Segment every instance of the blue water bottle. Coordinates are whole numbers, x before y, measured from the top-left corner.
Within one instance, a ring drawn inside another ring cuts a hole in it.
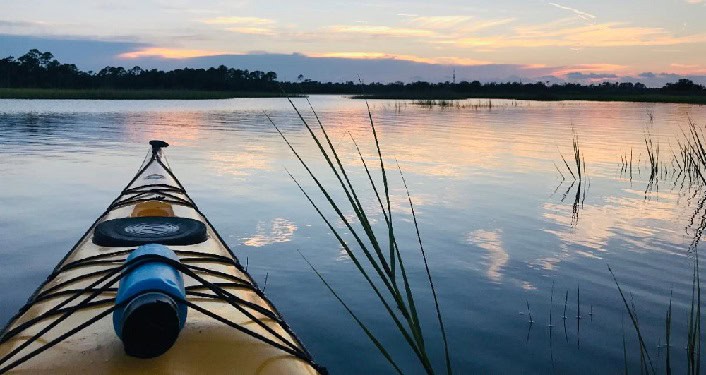
[[[186,299],[183,278],[180,272],[172,266],[160,260],[161,257],[179,262],[178,258],[172,250],[160,244],[147,244],[136,248],[127,258],[127,262],[148,255],[159,257],[136,266],[121,279],[116,298],[117,309],[113,312],[113,322],[115,331],[123,343],[126,354],[140,358],[151,358],[161,355],[173,345],[185,323],[187,312],[187,306],[182,301]]]

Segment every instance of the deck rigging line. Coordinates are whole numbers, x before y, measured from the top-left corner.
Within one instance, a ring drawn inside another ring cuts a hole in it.
[[[54,319],[33,336],[0,359],[0,374],[7,372],[107,316],[123,304],[115,304],[115,297],[96,298],[106,293],[117,293],[116,283],[135,268],[147,262],[160,262],[170,265],[199,284],[186,287],[187,296],[225,302],[250,319],[269,334],[272,338],[252,330],[179,296],[169,295],[173,299],[228,326],[281,350],[309,364],[321,374],[328,374],[326,368],[315,363],[310,353],[284,320],[281,314],[263,293],[232,251],[186,192],[182,184],[162,159],[160,148],[165,147],[166,143],[156,145],[151,142],[153,147],[139,170],[117,197],[89,228],[30,297],[27,302],[0,332],[0,344],[47,320]],[[101,220],[114,209],[147,200],[157,200],[194,209],[207,224],[231,257],[188,250],[173,250],[181,259],[176,261],[155,255],[146,255],[127,261],[123,259],[135,249],[119,250],[93,255],[74,261],[65,263]],[[99,307],[105,305],[109,307],[50,341],[11,361],[14,357],[77,311]],[[165,184],[150,184],[132,188],[130,187],[153,163],[157,163],[168,173],[177,186]],[[10,329],[20,316],[36,304],[47,300],[67,296],[64,300],[45,312]],[[61,274],[79,268],[112,264],[116,266],[83,274],[61,282],[47,289],[42,290],[47,284]],[[268,304],[269,309],[242,299],[225,290],[233,287],[246,289],[255,293]],[[247,279],[191,264],[204,262],[224,264],[240,271]],[[98,277],[85,288],[56,291],[63,287],[79,281]],[[287,339],[264,323],[262,319],[276,322],[292,339]],[[209,282],[199,274],[214,276],[226,282]],[[81,299],[78,303],[68,306],[72,301]],[[255,313],[264,317],[258,319]]]

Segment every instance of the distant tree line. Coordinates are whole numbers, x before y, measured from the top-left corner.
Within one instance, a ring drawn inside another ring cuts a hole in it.
[[[706,88],[688,79],[680,79],[676,82],[667,84],[661,88],[649,88],[642,83],[622,82],[603,82],[599,84],[584,85],[575,83],[549,84],[544,82],[531,83],[511,82],[500,83],[494,82],[487,83],[462,81],[457,83],[447,82],[432,83],[421,81],[409,83],[400,82],[388,83],[375,83],[361,84],[350,81],[341,83],[323,82],[307,80],[300,82],[284,82],[280,84],[287,92],[300,93],[341,93],[348,94],[353,93],[365,96],[387,96],[403,98],[407,95],[411,97],[433,97],[436,93],[449,98],[475,96],[507,94],[517,98],[527,97],[551,99],[575,95],[582,96],[630,96],[650,94],[706,96]]]
[[[137,66],[129,69],[121,67],[106,67],[97,72],[85,72],[78,69],[75,64],[63,64],[56,60],[51,52],[43,52],[33,49],[19,58],[8,57],[0,60],[0,87],[13,88],[61,88],[84,89],[96,88],[113,89],[172,89],[218,91],[269,91],[278,90],[277,75],[273,72],[253,71],[229,68],[223,65],[216,68],[200,69],[185,68],[165,72],[157,69],[143,69]]]
[[[165,89],[184,90],[278,92],[283,90],[290,93],[355,94],[371,95],[418,96],[442,94],[447,97],[476,95],[496,95],[505,93],[520,96],[545,97],[549,98],[569,95],[624,96],[649,94],[690,95],[706,96],[706,88],[685,78],[658,88],[648,88],[644,84],[625,82],[617,83],[605,82],[598,84],[584,85],[572,83],[552,84],[542,82],[532,83],[509,82],[505,83],[483,83],[476,81],[430,83],[421,81],[411,83],[397,82],[392,83],[322,82],[306,79],[301,74],[296,82],[277,81],[277,73],[229,68],[223,65],[206,69],[185,68],[166,71],[136,67],[128,69],[121,67],[106,67],[97,72],[85,72],[78,69],[75,64],[64,64],[55,59],[52,53],[33,49],[18,58],[8,57],[0,60],[0,87],[9,88],[122,89]]]

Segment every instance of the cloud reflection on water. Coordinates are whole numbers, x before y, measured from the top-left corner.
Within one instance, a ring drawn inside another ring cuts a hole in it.
[[[643,191],[623,188],[622,195],[606,196],[601,204],[587,204],[582,208],[580,224],[573,224],[571,217],[571,206],[567,204],[549,202],[544,204],[543,218],[560,226],[550,229],[546,228],[542,230],[557,237],[560,241],[561,252],[535,261],[531,263],[545,270],[554,270],[557,264],[573,256],[577,256],[595,259],[604,259],[604,253],[610,248],[609,242],[614,239],[618,239],[628,244],[628,248],[637,252],[658,252],[676,255],[684,255],[689,238],[685,233],[674,229],[674,223],[682,222],[684,215],[678,202],[679,194],[672,192],[659,192],[659,199],[645,200]]]
[[[293,222],[283,218],[274,218],[268,225],[263,221],[259,221],[256,228],[256,232],[253,236],[244,239],[243,244],[247,246],[256,247],[261,247],[272,244],[277,243],[289,242],[298,228]]]
[[[272,161],[266,155],[266,151],[264,147],[254,146],[248,146],[247,149],[237,152],[219,151],[208,154],[209,166],[214,169],[219,173],[225,175],[229,175],[237,177],[245,177],[263,171],[272,170]]]
[[[503,273],[503,268],[507,263],[509,259],[508,252],[503,248],[502,239],[502,231],[498,229],[493,231],[483,230],[478,230],[468,233],[466,241],[470,244],[475,245],[487,251],[488,252],[486,258],[488,263],[487,266],[486,275],[491,281],[498,282],[502,281]]]

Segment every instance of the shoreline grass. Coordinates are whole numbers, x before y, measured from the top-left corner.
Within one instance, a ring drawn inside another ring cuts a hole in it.
[[[609,102],[631,102],[654,103],[699,104],[706,104],[706,96],[688,95],[644,94],[629,95],[561,94],[523,93],[468,93],[446,92],[422,92],[418,93],[383,93],[377,94],[355,95],[351,96],[352,99],[378,99],[401,100],[416,100],[420,101],[441,100],[487,99],[498,99],[548,101],[586,101]]]
[[[650,171],[644,198],[652,188],[657,188],[658,180],[670,177],[674,180],[674,188],[694,190],[692,199],[698,196],[706,185],[706,179],[703,172],[706,168],[706,135],[702,127],[696,125],[694,121],[689,119],[688,127],[681,129],[681,136],[676,139],[677,149],[671,153],[672,160],[666,163],[660,159],[659,142],[653,139],[649,129],[645,132],[644,143],[647,151],[646,168]],[[701,338],[702,334],[701,323],[701,292],[699,243],[706,227],[706,215],[704,211],[706,197],[702,196],[695,204],[696,208],[685,229],[694,236],[687,252],[692,255],[691,286],[691,299],[688,312],[686,341],[685,345],[687,374],[701,374]],[[654,374],[658,373],[649,354],[646,338],[642,333],[634,302],[628,303],[625,293],[609,264],[608,270],[614,281],[633,326],[634,331],[638,337],[641,363],[640,373]],[[665,348],[664,368],[665,374],[671,374],[674,363],[674,356],[671,350],[674,341],[672,336],[673,320],[672,292],[671,291],[664,321],[664,337],[667,343],[663,346],[658,344],[658,349]],[[629,170],[632,178],[633,149],[621,156],[621,174]],[[623,336],[623,349],[627,368],[627,353]],[[639,174],[640,160],[637,164]]]
[[[582,101],[615,102],[669,103],[684,104],[706,104],[706,96],[650,94],[638,95],[549,94],[533,93],[467,93],[447,92],[385,93],[367,94],[363,95],[348,93],[335,94],[325,93],[310,92],[300,95],[294,94],[289,96],[326,95],[347,95],[352,99],[378,99],[401,100],[414,100],[421,105],[461,108],[466,108],[453,101],[469,99],[496,99],[550,101]],[[82,89],[34,88],[0,88],[0,99],[79,99],[112,100],[148,100],[161,99],[184,100],[198,100],[240,98],[256,98],[285,97],[281,91],[220,91],[198,90],[162,89],[114,89],[110,88]]]
[[[101,100],[152,100],[156,99],[187,100],[201,100],[218,99],[241,98],[257,98],[282,97],[282,93],[276,92],[234,91],[177,90],[168,89],[158,90],[110,89],[65,89],[43,88],[0,88],[0,99],[78,99]]]

